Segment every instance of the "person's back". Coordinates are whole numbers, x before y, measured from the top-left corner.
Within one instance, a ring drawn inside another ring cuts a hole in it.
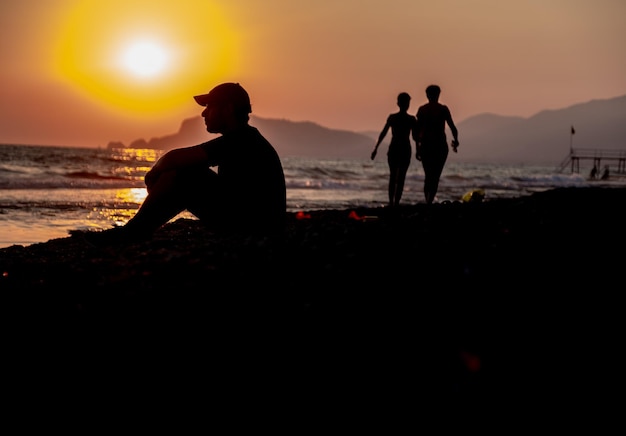
[[[388,122],[391,129],[392,138],[391,136],[390,147],[397,145],[404,146],[408,144],[410,147],[410,135],[415,122],[415,116],[408,114],[405,110],[389,115]]]
[[[286,189],[282,165],[276,150],[256,128],[249,125],[201,145],[209,157],[209,166],[218,166],[219,203],[220,225],[231,230],[244,229],[258,231],[268,230],[269,232],[280,231],[284,225],[286,206]]]
[[[421,136],[422,145],[428,146],[435,144],[439,145],[443,144],[447,145],[447,138],[445,132],[445,125],[446,121],[449,117],[449,109],[445,106],[435,101],[427,103],[419,108],[417,118]]]

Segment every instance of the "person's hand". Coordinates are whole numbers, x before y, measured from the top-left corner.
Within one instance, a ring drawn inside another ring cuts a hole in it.
[[[455,153],[457,152],[457,147],[458,149],[459,144],[458,140],[452,140],[451,143],[452,148]]]

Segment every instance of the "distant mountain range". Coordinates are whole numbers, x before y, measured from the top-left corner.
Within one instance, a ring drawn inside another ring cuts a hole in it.
[[[457,123],[460,142],[459,153],[451,156],[460,161],[489,163],[558,164],[569,154],[570,145],[577,149],[617,149],[626,151],[626,95],[617,98],[591,101],[556,110],[544,110],[528,118],[495,115],[487,113],[474,116]],[[296,122],[285,119],[267,119],[252,115],[249,123],[258,128],[275,147],[281,156],[294,156],[324,158],[368,159],[379,133],[378,131],[358,132],[326,128],[313,122]],[[109,142],[109,147],[149,148],[166,150],[205,142],[215,136],[206,132],[203,119],[199,116],[183,120],[178,133],[146,140],[138,139],[127,145],[117,142]],[[391,136],[390,132],[381,147],[386,147]]]
[[[296,122],[283,119],[268,119],[251,115],[250,124],[258,128],[262,133],[274,146],[281,156],[325,157],[330,158],[355,158],[368,156],[375,143],[369,134],[342,130],[330,129],[311,122]],[[198,144],[217,136],[207,133],[203,118],[199,116],[183,120],[178,132],[174,134],[160,137],[151,138],[150,140],[140,139],[134,141],[127,147],[134,148],[147,148],[167,150],[174,148]],[[118,142],[109,142],[108,147],[125,147],[125,144]]]

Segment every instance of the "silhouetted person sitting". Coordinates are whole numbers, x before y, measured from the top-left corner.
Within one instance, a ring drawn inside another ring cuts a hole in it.
[[[451,113],[448,107],[438,102],[441,91],[440,87],[436,85],[431,85],[426,88],[427,103],[419,107],[416,116],[416,126],[413,130],[413,137],[416,143],[416,158],[422,162],[425,176],[424,183],[424,192],[427,205],[433,203],[438,190],[439,181],[448,156],[449,150],[445,130],[445,124],[449,126],[453,136],[452,145],[453,151],[456,152],[459,145],[458,136],[458,131],[453,121]]]
[[[590,173],[590,179],[595,179],[597,178],[597,174],[598,170],[596,166],[597,165],[594,165]]]
[[[286,189],[283,169],[279,156],[273,147],[258,130],[248,124],[251,105],[248,93],[237,83],[224,83],[215,87],[207,94],[195,96],[195,102],[205,107],[202,114],[208,132],[222,135],[199,145],[171,150],[160,158],[145,176],[148,195],[133,218],[124,226],[100,232],[87,232],[84,237],[94,245],[104,245],[127,242],[148,238],[158,229],[182,211],[187,210],[216,232],[238,233],[246,235],[278,235],[283,232],[286,221]],[[216,172],[210,167],[218,167]]]
[[[407,113],[410,103],[411,96],[404,91],[397,96],[397,104],[400,110],[398,112],[389,115],[376,143],[375,147],[371,154],[371,159],[374,160],[376,156],[378,147],[391,127],[392,135],[387,154],[387,160],[390,171],[388,189],[389,206],[398,206],[402,197],[406,176],[411,160],[411,142],[410,144],[411,131],[415,124],[415,117]]]

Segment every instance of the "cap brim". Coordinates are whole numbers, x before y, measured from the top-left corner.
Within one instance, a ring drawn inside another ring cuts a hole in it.
[[[209,94],[202,94],[204,95],[200,95],[194,96],[194,99],[197,103],[198,104],[202,106],[207,106],[207,105],[209,101]]]

